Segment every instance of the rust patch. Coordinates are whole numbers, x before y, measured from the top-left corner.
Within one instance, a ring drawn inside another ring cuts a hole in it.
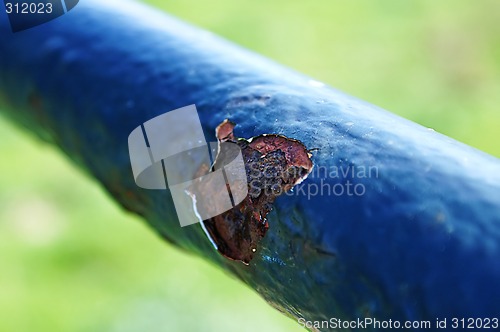
[[[311,155],[303,143],[297,140],[291,139],[281,135],[271,134],[260,135],[249,139],[235,138],[233,131],[235,124],[226,119],[217,127],[216,132],[217,139],[222,142],[238,145],[241,150],[245,167],[247,183],[243,184],[248,186],[248,193],[245,199],[232,209],[214,217],[201,222],[204,230],[211,241],[220,253],[230,259],[240,261],[248,265],[258,248],[260,242],[265,235],[269,227],[266,216],[271,210],[276,197],[288,191],[295,185],[304,180],[311,171],[313,166]],[[201,192],[216,198],[221,193],[213,192],[208,185],[203,188],[199,187],[191,192]],[[219,156],[216,157],[212,170],[218,162]],[[230,185],[226,183],[228,190]],[[200,187],[204,184],[196,184]],[[208,207],[198,207],[204,209]]]

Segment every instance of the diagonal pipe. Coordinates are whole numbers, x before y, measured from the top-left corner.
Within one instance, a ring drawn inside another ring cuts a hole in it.
[[[59,147],[76,163],[98,181],[124,208],[140,215],[164,238],[182,248],[205,257],[237,276],[256,290],[272,305],[288,315],[312,321],[333,318],[348,320],[369,317],[381,320],[430,320],[434,325],[437,318],[495,317],[500,311],[500,160],[447,137],[344,94],[194,27],[140,4],[132,2],[86,0],[63,16],[40,26],[12,34],[5,12],[0,13],[0,104],[6,115],[41,138]],[[313,151],[314,170],[304,182],[291,193],[278,197],[268,217],[270,228],[252,262],[247,266],[224,258],[214,250],[199,225],[179,227],[169,190],[143,190],[134,183],[128,154],[127,137],[134,128],[155,116],[191,104],[196,104],[207,141],[215,141],[214,128],[226,118],[236,123],[235,133],[242,138],[265,134],[281,134],[300,141]]]

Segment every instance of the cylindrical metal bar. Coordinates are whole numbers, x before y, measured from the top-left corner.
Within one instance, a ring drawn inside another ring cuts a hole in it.
[[[104,186],[122,206],[140,215],[165,238],[181,247],[209,258],[253,287],[274,306],[290,315],[308,320],[372,318],[399,320],[430,320],[434,324],[436,318],[493,317],[500,312],[500,165],[499,160],[435,132],[344,94],[159,12],[133,2],[86,0],[63,16],[32,29],[12,34],[5,12],[0,13],[0,101],[10,117],[44,139],[57,145]],[[279,196],[268,216],[270,228],[250,266],[228,260],[214,251],[199,225],[180,228],[169,191],[143,190],[134,183],[128,154],[127,137],[133,129],[157,115],[189,104],[196,104],[207,141],[215,141],[214,128],[226,118],[236,123],[235,135],[246,138],[262,134],[282,134],[301,141],[313,152],[314,169],[305,182],[288,195]]]

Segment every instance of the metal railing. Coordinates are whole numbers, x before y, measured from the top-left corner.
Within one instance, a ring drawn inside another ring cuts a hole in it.
[[[0,102],[9,117],[45,140],[57,145],[82,168],[98,180],[124,208],[138,214],[168,241],[213,261],[237,276],[286,314],[309,321],[322,321],[331,318],[346,320],[368,317],[384,320],[434,320],[446,318],[492,317],[500,312],[500,164],[499,160],[433,131],[351,97],[171,17],[137,3],[89,0],[81,3],[69,13],[43,25],[17,33],[11,33],[4,13],[0,14]],[[227,118],[236,123],[236,136],[247,138],[263,134],[278,134],[299,140],[312,150],[314,169],[304,182],[276,200],[268,217],[269,229],[249,266],[226,259],[215,251],[199,225],[179,227],[169,190],[157,191],[140,189],[134,182],[128,152],[127,137],[134,128],[157,115],[191,104],[196,104],[207,141],[215,141],[215,127]]]

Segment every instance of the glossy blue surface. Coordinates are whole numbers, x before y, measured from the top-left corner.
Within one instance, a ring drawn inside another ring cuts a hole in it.
[[[44,139],[56,144],[78,164],[97,179],[124,207],[143,216],[150,225],[171,242],[213,260],[245,281],[282,311],[308,320],[368,318],[399,320],[431,320],[448,317],[499,317],[500,307],[500,161],[454,140],[330,88],[198,29],[142,5],[121,1],[88,0],[80,3],[70,12],[44,25],[13,34],[4,13],[0,13],[0,102],[13,111],[8,115]],[[265,133],[281,134],[300,140],[309,148],[319,148],[312,155],[316,170],[291,195],[279,197],[269,218],[270,228],[259,251],[249,267],[225,259],[215,252],[199,226],[179,227],[169,192],[142,190],[134,184],[129,161],[127,137],[134,128],[157,115],[190,104],[197,104],[207,141],[215,141],[214,128],[227,117],[236,123],[235,134],[240,137],[249,137]],[[348,195],[347,190],[357,185],[358,194]],[[313,193],[323,187],[323,195]]]

